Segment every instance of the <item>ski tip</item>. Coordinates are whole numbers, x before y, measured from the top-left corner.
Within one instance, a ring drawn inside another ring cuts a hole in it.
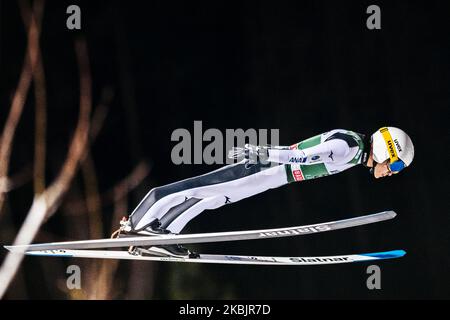
[[[395,211],[391,210],[388,210],[384,212],[388,215],[389,215],[390,218],[393,218],[397,216],[397,213]]]
[[[15,246],[7,245],[6,245],[2,247],[6,248],[5,249],[11,252],[16,252],[19,250],[16,250]]]
[[[4,248],[10,252],[13,253],[23,253],[21,254],[25,253],[25,248],[24,248],[20,246],[3,246],[3,248]]]
[[[386,259],[399,258],[404,256],[405,254],[406,256],[406,251],[402,250],[391,250],[393,251],[380,252],[374,253],[370,253],[362,254],[362,255],[376,258],[381,259]]]
[[[2,247],[6,248],[5,249],[12,253],[25,253],[26,250],[25,249],[23,246],[6,245]]]

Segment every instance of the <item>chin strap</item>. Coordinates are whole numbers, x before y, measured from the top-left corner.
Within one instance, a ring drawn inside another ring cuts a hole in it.
[[[365,167],[369,168],[367,165],[368,162],[371,149],[371,143],[372,145],[371,137],[369,136],[364,136],[363,141],[364,146],[361,157],[361,162]]]
[[[373,166],[372,167],[368,167],[368,162],[370,154],[372,142],[372,140],[371,136],[364,135],[363,138],[364,147],[363,150],[361,157],[361,164],[365,167],[369,169],[369,171],[370,175],[374,176],[374,170],[375,166],[374,165],[374,161],[372,164]]]

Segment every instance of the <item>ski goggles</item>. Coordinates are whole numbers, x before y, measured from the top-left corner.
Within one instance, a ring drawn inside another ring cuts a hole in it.
[[[407,166],[405,164],[402,160],[398,160],[393,163],[389,163],[388,166],[389,171],[395,174],[399,172]],[[374,173],[375,168],[375,164],[373,167],[369,168],[369,171],[372,176]],[[375,161],[374,161],[375,163],[377,162]]]
[[[401,160],[398,160],[392,163],[389,163],[389,168],[391,172],[395,173],[399,172],[406,167],[405,163]]]

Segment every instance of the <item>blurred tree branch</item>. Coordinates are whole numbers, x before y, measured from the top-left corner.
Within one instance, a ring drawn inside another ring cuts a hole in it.
[[[27,164],[20,170],[15,174],[10,177],[5,177],[5,179],[2,185],[0,185],[0,188],[4,189],[0,189],[0,193],[2,192],[7,193],[15,189],[20,187],[32,179],[33,173],[33,169],[31,164]]]
[[[38,194],[42,193],[45,189],[46,184],[45,179],[46,146],[46,135],[47,101],[45,79],[45,75],[42,60],[42,55],[39,49],[36,67],[33,73],[35,100],[36,107],[35,110],[35,145],[34,172],[34,192]],[[43,5],[39,5],[40,1],[34,1],[34,8],[33,10],[38,18],[38,23],[40,26],[43,14]]]
[[[150,172],[150,167],[146,161],[140,161],[126,177],[101,195],[98,186],[98,178],[91,152],[91,147],[102,127],[108,111],[108,105],[113,98],[113,91],[109,88],[103,89],[100,103],[91,117],[92,103],[92,84],[86,43],[84,39],[75,40],[75,49],[79,71],[80,96],[78,121],[64,162],[58,175],[48,186],[45,180],[46,158],[47,100],[45,74],[39,42],[39,37],[45,1],[36,0],[32,2],[32,7],[24,0],[19,3],[23,22],[27,30],[27,47],[19,82],[13,97],[8,117],[0,139],[0,215],[8,192],[33,179],[34,194],[31,206],[13,243],[15,245],[25,245],[31,243],[38,233],[41,226],[60,206],[65,195],[68,193],[80,166],[83,179],[83,198],[71,202],[66,206],[72,210],[83,207],[84,219],[77,219],[77,223],[86,219],[88,234],[90,238],[101,238],[104,233],[102,219],[102,204],[114,204],[113,226],[127,210],[127,197],[130,192],[140,185]],[[34,151],[34,163],[26,166],[10,178],[8,175],[10,158],[15,136],[16,129],[23,111],[32,80],[34,84],[35,120]],[[118,297],[117,284],[115,276],[120,261],[86,261],[86,276],[91,280],[81,292],[65,292],[72,298],[108,299]],[[0,268],[0,299],[4,295],[17,272],[23,259],[23,253],[8,253]],[[51,274],[45,271],[48,279]],[[53,264],[63,266],[62,262]]]
[[[14,94],[9,114],[2,133],[0,143],[0,217],[2,210],[6,195],[8,180],[8,174],[11,151],[14,138],[17,126],[23,111],[24,104],[29,90],[34,70],[36,66],[39,54],[39,42],[40,26],[37,22],[41,20],[42,11],[39,6],[43,6],[43,2],[39,1],[36,5],[37,13],[30,15],[28,31],[27,32],[27,47],[24,61],[17,88]],[[22,12],[24,6],[21,6]]]
[[[36,64],[32,73],[34,86],[35,104],[35,138],[34,175],[34,192],[39,193],[43,192],[45,188],[45,171],[46,149],[46,109],[47,101],[45,79],[45,75],[42,60],[42,56],[40,48],[38,47]],[[21,0],[19,4],[23,22],[27,29],[29,28],[31,19],[32,12],[33,10],[38,30],[41,30],[42,20],[45,2],[44,0],[32,2],[34,7],[30,8],[27,1]]]
[[[67,157],[60,173],[51,185],[40,194],[35,194],[32,205],[21,228],[14,242],[15,245],[21,244],[23,245],[31,243],[39,229],[45,218],[54,213],[60,203],[62,198],[69,188],[77,170],[79,162],[84,153],[87,144],[90,121],[91,103],[91,81],[86,43],[83,39],[75,41],[75,49],[80,72],[80,106],[78,123],[68,151]],[[23,253],[9,253],[5,259],[0,269],[0,297],[2,297],[18,269],[23,258]],[[30,30],[34,29],[33,33],[37,33],[37,28],[32,15],[31,18]]]

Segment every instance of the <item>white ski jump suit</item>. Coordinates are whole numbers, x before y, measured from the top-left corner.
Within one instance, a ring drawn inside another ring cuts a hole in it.
[[[130,215],[131,229],[138,231],[145,229],[156,222],[159,227],[166,229],[173,233],[179,233],[189,221],[205,210],[216,209],[226,204],[233,203],[273,188],[277,188],[290,182],[308,180],[341,172],[365,161],[367,153],[363,135],[347,130],[337,129],[313,137],[288,147],[269,149],[268,165],[259,163],[246,168],[244,160],[238,163],[225,166],[209,173],[152,189]]]

